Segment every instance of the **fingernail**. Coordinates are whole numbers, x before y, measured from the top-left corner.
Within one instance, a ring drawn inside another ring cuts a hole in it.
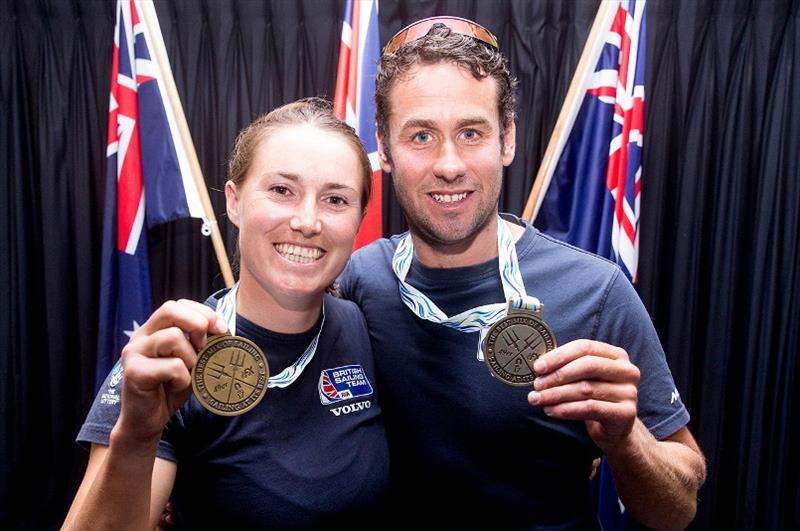
[[[548,416],[551,416],[552,414],[552,408],[548,407],[544,407],[543,409],[544,413]]]
[[[539,402],[541,398],[541,394],[539,392],[535,391],[531,391],[528,395],[528,400],[531,405],[537,405]]]
[[[546,366],[545,362],[540,360],[536,360],[538,361],[535,361],[533,366],[535,371],[538,373],[545,372]]]

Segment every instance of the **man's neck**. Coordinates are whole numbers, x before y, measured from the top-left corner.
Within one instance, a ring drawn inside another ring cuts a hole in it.
[[[499,218],[494,217],[491,221],[470,239],[451,244],[432,243],[427,241],[411,230],[415,251],[415,259],[427,267],[434,268],[449,268],[466,267],[486,262],[498,256],[497,239],[497,223]],[[516,224],[505,221],[500,221],[508,227],[512,235],[512,239],[515,243],[524,233],[524,228]]]

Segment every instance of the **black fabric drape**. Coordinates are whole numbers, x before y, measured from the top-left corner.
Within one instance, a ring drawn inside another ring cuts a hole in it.
[[[709,460],[709,480],[702,493],[694,529],[779,529],[800,527],[797,407],[800,301],[800,168],[797,161],[800,136],[800,0],[652,0],[648,3],[647,84],[639,289],[660,334],[678,386],[693,416],[691,426]],[[80,479],[87,454],[72,442],[92,399],[110,63],[115,17],[113,0],[0,0],[0,305],[0,528],[57,529]],[[226,160],[237,131],[257,115],[301,96],[333,94],[344,0],[157,0],[156,5],[176,80],[211,196],[230,251],[234,236],[223,215]],[[507,171],[501,209],[520,214],[598,5],[596,0],[574,1],[550,0],[380,0],[381,42],[412,20],[440,13],[474,18],[496,33],[519,81],[517,159]],[[183,220],[150,231],[154,301],[180,297],[201,298],[223,284],[208,241],[199,236],[199,221]],[[388,234],[405,228],[387,178],[384,188],[384,224]]]
[[[786,529],[800,526],[798,471],[797,377],[800,255],[798,216],[800,205],[800,170],[798,163],[800,123],[800,1],[736,1],[722,2],[656,2],[648,5],[648,62],[640,292],[654,318],[678,385],[693,415],[692,428],[708,458],[710,479],[701,493],[699,524],[720,529]]]

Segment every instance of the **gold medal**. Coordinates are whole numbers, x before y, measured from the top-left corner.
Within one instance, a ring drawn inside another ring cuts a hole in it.
[[[510,385],[519,386],[532,384],[536,376],[533,365],[540,356],[556,347],[555,336],[542,319],[543,306],[540,304],[538,311],[514,308],[509,300],[508,314],[489,327],[483,346],[484,357],[491,374]]]
[[[256,406],[260,402],[267,390],[269,370],[266,358],[258,346],[246,338],[226,334],[211,338],[203,349],[199,352],[196,364],[192,370],[192,385],[194,393],[200,403],[208,410],[216,414],[226,416],[235,416],[243,414]]]

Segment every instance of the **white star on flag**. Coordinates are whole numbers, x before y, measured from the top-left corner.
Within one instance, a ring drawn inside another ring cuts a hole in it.
[[[133,320],[132,326],[132,330],[124,330],[123,333],[130,338],[131,338],[134,333],[139,329],[141,325],[135,320]]]

